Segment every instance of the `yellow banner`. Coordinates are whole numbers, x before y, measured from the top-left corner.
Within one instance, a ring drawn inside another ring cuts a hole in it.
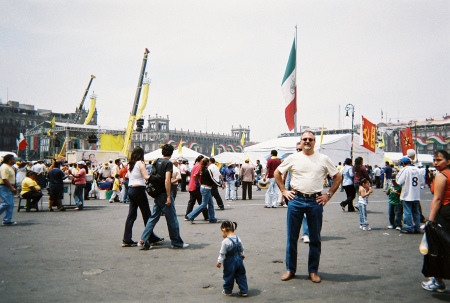
[[[88,125],[91,120],[95,111],[96,103],[96,96],[95,98],[91,98],[91,102],[88,114],[85,120],[84,125]]]
[[[149,90],[149,84],[147,83],[145,84],[143,84],[142,99],[142,100],[136,114],[136,119],[140,119],[145,108],[147,103]]]
[[[122,151],[124,144],[124,139],[122,135],[116,135],[116,136],[109,134],[101,134],[100,137],[100,150],[118,151]]]

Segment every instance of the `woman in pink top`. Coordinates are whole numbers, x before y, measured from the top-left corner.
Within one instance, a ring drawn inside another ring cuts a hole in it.
[[[81,161],[77,162],[78,166],[78,171],[74,176],[73,174],[74,182],[76,187],[74,193],[74,199],[76,203],[77,207],[75,210],[82,210],[84,206],[84,189],[86,185],[86,177],[87,167],[85,162],[81,160]]]

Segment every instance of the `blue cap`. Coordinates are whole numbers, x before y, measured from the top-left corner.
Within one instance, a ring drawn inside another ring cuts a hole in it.
[[[411,163],[411,159],[409,157],[405,156],[400,159],[400,163]]]

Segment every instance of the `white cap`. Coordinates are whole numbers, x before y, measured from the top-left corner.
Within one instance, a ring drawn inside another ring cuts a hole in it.
[[[414,159],[416,155],[416,153],[414,149],[408,149],[407,152],[407,156],[412,159]]]

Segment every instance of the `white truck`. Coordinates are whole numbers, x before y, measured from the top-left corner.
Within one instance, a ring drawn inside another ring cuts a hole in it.
[[[126,162],[127,158],[125,154],[121,152],[117,151],[93,150],[71,150],[67,151],[66,155],[68,163],[75,163],[81,160],[86,161],[90,161],[92,165],[96,166],[102,163],[108,162],[111,158],[114,162],[116,159],[120,159]]]

